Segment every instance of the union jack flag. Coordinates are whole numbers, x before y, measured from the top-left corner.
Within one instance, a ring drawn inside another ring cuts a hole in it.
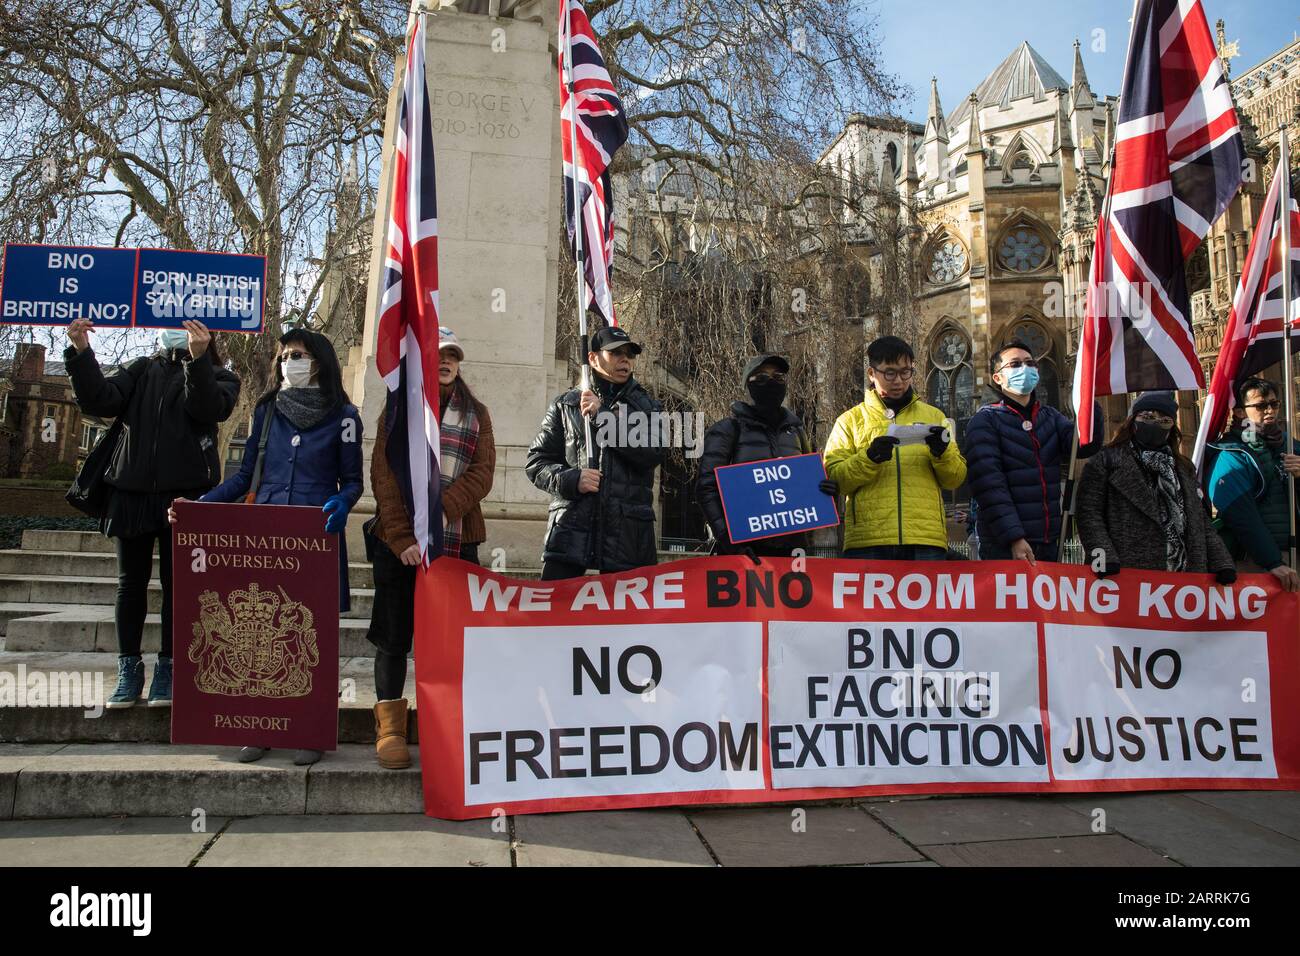
[[[1201,467],[1206,445],[1219,436],[1235,403],[1237,386],[1243,381],[1281,362],[1284,315],[1282,285],[1282,221],[1280,216],[1282,176],[1288,175],[1285,164],[1280,163],[1269,190],[1243,267],[1206,399],[1193,456],[1197,469]],[[1291,348],[1294,353],[1300,341],[1294,334],[1300,330],[1300,207],[1291,197],[1290,210],[1292,329]]]
[[[576,229],[573,215],[575,184],[582,212],[584,264],[587,289],[587,307],[595,309],[608,324],[617,325],[611,291],[614,246],[613,193],[608,168],[616,151],[628,138],[628,126],[621,102],[615,90],[581,0],[560,0],[558,50],[564,190],[564,211],[570,247],[576,258]],[[565,55],[570,39],[572,46],[574,103],[570,99],[566,78]],[[575,170],[571,134],[575,116],[578,159]]]
[[[440,437],[438,414],[439,339],[436,194],[434,156],[425,73],[426,34],[423,14],[416,12],[409,32],[405,70],[395,138],[385,273],[376,348],[376,365],[388,388],[385,420],[387,459],[402,491],[425,565],[441,553],[443,540],[441,510]]]
[[[1104,210],[1098,224],[1085,315],[1076,364],[1073,395],[1081,441],[1092,435],[1093,396],[1148,390],[1198,389],[1204,384],[1194,342],[1184,264],[1244,182],[1244,146],[1226,78],[1200,0],[1137,0],[1120,99],[1116,144]]]

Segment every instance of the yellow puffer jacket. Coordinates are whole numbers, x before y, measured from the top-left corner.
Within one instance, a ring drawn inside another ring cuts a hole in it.
[[[890,424],[944,424],[944,412],[915,398],[891,420],[877,393],[869,390],[863,402],[839,416],[825,446],[824,457],[828,477],[838,484],[840,493],[846,496],[844,549],[894,545],[924,545],[947,548],[947,533],[941,489],[955,490],[965,479],[967,464],[954,439],[949,443],[943,455],[936,459],[924,443],[896,447],[892,458],[879,465],[871,461],[865,452],[874,439],[886,433]]]

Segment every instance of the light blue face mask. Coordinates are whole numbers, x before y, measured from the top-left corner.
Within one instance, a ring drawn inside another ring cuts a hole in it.
[[[158,344],[161,349],[170,350],[186,347],[188,344],[188,333],[183,329],[164,329],[158,331],[157,340]]]
[[[1001,370],[1005,381],[1005,390],[1020,395],[1029,395],[1039,382],[1039,373],[1037,368],[1022,365],[1018,368],[1009,368]]]

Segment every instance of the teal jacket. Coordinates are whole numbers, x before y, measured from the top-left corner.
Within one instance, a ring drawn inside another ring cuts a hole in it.
[[[1236,542],[1235,551],[1241,552],[1263,568],[1270,569],[1284,563],[1290,531],[1288,511],[1288,490],[1281,462],[1285,442],[1275,448],[1264,445],[1245,442],[1239,429],[1234,428],[1219,442],[1209,446],[1211,453],[1208,487],[1211,499],[1223,528]]]

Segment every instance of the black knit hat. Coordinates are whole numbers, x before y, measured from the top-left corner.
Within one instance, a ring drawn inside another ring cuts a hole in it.
[[[1156,411],[1172,418],[1176,417],[1178,409],[1177,401],[1173,393],[1168,391],[1152,391],[1141,394],[1133,404],[1129,415],[1134,416],[1143,411]]]

